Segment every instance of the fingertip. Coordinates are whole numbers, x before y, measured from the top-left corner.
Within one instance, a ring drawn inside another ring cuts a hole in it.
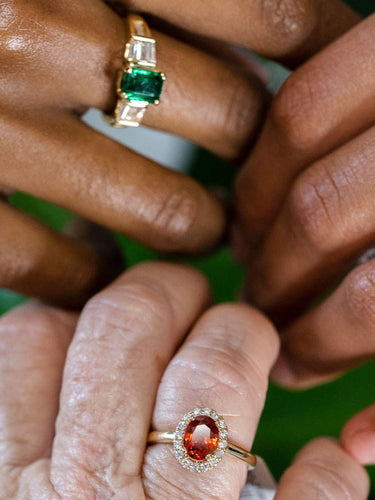
[[[357,461],[363,465],[375,465],[375,405],[361,412],[348,421],[344,427],[341,434],[341,441],[342,445]]]
[[[322,497],[331,498],[336,500],[352,498],[358,500],[364,500],[368,498],[369,486],[369,478],[364,468],[357,462],[334,440],[330,438],[318,438],[305,446],[296,457],[293,463],[283,476],[279,484],[278,495],[278,500],[299,500],[303,498],[307,500],[314,500]]]
[[[295,365],[289,358],[285,351],[282,350],[271,372],[270,377],[275,384],[286,389],[298,391],[306,390],[312,387],[315,387],[329,382],[337,377],[337,373],[331,374],[315,373]]]
[[[289,388],[294,387],[297,383],[295,375],[291,365],[286,356],[282,351],[277,359],[275,364],[272,368],[270,376],[273,382],[282,387]]]
[[[342,436],[342,442],[345,449],[361,464],[366,466],[375,464],[375,431],[360,431],[350,436]]]

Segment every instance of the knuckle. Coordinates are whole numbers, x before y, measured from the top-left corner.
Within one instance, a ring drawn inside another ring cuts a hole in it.
[[[266,94],[256,83],[244,78],[237,78],[234,82],[232,73],[230,74],[228,83],[224,83],[223,87],[227,89],[225,96],[219,103],[215,99],[215,111],[212,115],[211,120],[214,126],[207,128],[215,133],[211,140],[215,145],[220,144],[225,158],[235,161],[241,158],[244,150],[254,137],[264,117],[264,112],[268,98]]]
[[[321,68],[316,67],[311,63],[291,75],[285,82],[276,96],[271,107],[270,114],[270,118],[273,125],[277,131],[290,147],[298,151],[313,148],[325,133],[325,127],[322,127],[321,108],[321,104],[327,94],[329,94],[328,81]]]
[[[375,269],[372,263],[370,264],[361,266],[348,275],[344,282],[344,297],[346,310],[357,325],[361,325],[366,329],[375,327]]]
[[[271,36],[280,43],[281,40],[283,53],[289,52],[303,44],[309,37],[316,26],[317,12],[315,2],[310,0],[260,0],[260,6],[264,23],[267,27]]]
[[[187,181],[184,186],[178,186],[176,190],[167,197],[160,201],[159,205],[152,212],[149,218],[149,222],[155,234],[160,238],[159,243],[159,249],[164,250],[179,249],[181,245],[185,245],[189,238],[198,220],[200,203],[198,199],[199,195],[198,186],[189,185]]]
[[[258,322],[249,322],[249,310],[248,306],[224,304],[213,308],[208,312],[203,320],[205,336],[197,337],[192,347],[196,353],[189,358],[196,361],[191,366],[191,372],[198,371],[200,380],[204,379],[208,383],[206,389],[210,388],[219,394],[224,391],[241,397],[245,394],[257,401],[263,401],[268,383],[266,368],[259,365],[257,359],[243,349],[245,338],[249,333],[249,329],[253,326],[260,326]],[[264,339],[264,348],[276,351],[277,342],[276,335],[270,336]],[[267,337],[268,330],[264,329],[261,336]]]
[[[308,171],[300,176],[293,187],[288,199],[286,207],[287,213],[287,217],[291,232],[304,241],[306,245],[320,253],[327,253],[332,251],[343,243],[345,236],[345,224],[338,224],[340,215],[339,205],[341,195],[337,184],[332,176],[330,176],[327,169],[324,174],[321,170],[313,172]]]
[[[168,324],[174,316],[172,305],[163,287],[152,280],[144,277],[138,277],[130,282],[113,287],[110,291],[101,292],[90,300],[85,307],[83,314],[90,322],[103,326],[95,329],[101,337],[108,337],[108,342],[112,344],[111,338],[114,331],[126,333],[128,347],[130,348],[132,338],[137,346],[142,339],[146,339],[153,334],[156,324]],[[84,337],[86,330],[82,330]],[[89,339],[92,336],[88,331]]]

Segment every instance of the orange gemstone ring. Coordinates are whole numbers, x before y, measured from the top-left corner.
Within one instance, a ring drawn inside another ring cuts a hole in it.
[[[207,408],[196,408],[183,416],[174,432],[151,431],[148,437],[148,444],[167,443],[173,444],[174,452],[176,458],[184,468],[197,472],[205,472],[210,470],[217,466],[223,458],[226,452],[246,462],[249,470],[254,469],[257,461],[256,456],[238,446],[231,443],[228,439],[228,428],[223,417],[214,410]]]

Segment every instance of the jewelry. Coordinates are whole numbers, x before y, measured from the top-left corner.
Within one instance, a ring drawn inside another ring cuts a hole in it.
[[[106,121],[115,127],[138,127],[141,122],[149,104],[159,104],[161,94],[165,78],[164,74],[156,70],[156,41],[152,37],[150,29],[144,19],[140,15],[130,14],[127,19],[129,28],[129,38],[125,48],[123,66],[118,73],[117,82],[117,94],[118,98],[116,106],[112,114],[108,115],[104,114]]]
[[[255,468],[257,460],[253,454],[228,441],[228,429],[226,424],[224,418],[215,411],[209,408],[196,408],[183,416],[174,432],[151,431],[147,439],[149,444],[164,443],[173,443],[174,451],[175,456],[183,467],[196,472],[205,472],[214,468],[220,463],[226,452],[244,461],[248,464],[248,469],[251,470]]]

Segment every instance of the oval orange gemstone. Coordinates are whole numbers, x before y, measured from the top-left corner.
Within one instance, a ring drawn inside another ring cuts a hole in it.
[[[218,448],[219,431],[215,422],[211,417],[205,416],[198,416],[188,424],[185,433],[183,443],[189,457],[193,459],[203,461],[206,457],[206,456],[214,452]]]

